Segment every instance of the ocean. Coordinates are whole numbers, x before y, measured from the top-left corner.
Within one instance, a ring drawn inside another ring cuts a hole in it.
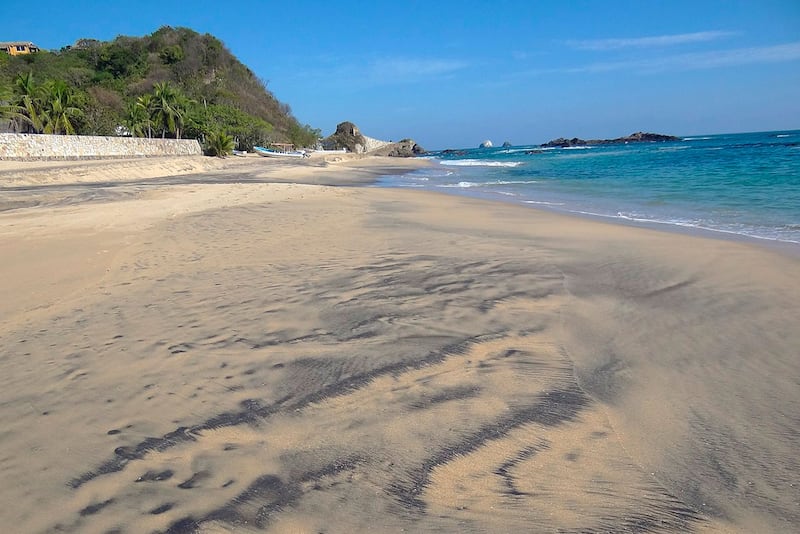
[[[541,148],[537,145],[435,152],[427,156],[437,165],[403,175],[381,177],[378,186],[419,188],[514,202],[531,206],[625,222],[668,227],[700,229],[735,236],[800,244],[800,130],[789,131],[689,136],[678,141],[564,148]]]

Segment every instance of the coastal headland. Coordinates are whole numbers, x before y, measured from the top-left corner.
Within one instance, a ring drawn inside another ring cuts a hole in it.
[[[376,177],[430,164],[423,160],[327,155],[290,163],[250,157],[221,160],[198,157],[102,162],[0,162],[0,429],[0,523],[24,532],[785,532],[800,524],[798,432],[800,425],[800,260],[749,244],[614,225],[507,204],[417,191],[368,187]]]

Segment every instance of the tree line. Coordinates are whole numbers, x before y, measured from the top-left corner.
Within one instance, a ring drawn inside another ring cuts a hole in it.
[[[3,118],[9,120],[12,131],[31,134],[59,134],[70,135],[76,133],[76,123],[85,116],[74,89],[61,80],[49,80],[42,84],[36,84],[32,73],[18,74],[10,95],[3,95]],[[142,95],[129,105],[118,134],[152,138],[154,134],[164,138],[170,136],[180,139],[187,112],[193,101],[168,82],[155,83],[152,93]]]
[[[228,106],[200,104],[168,81],[154,83],[152,92],[144,94],[129,102],[115,134],[120,135],[151,138],[155,137],[180,139],[188,132],[188,138],[198,138],[210,153],[222,156],[230,152],[237,145],[247,150],[258,144],[267,144],[272,125]],[[61,80],[50,80],[37,85],[32,72],[17,75],[11,92],[0,87],[0,119],[7,120],[12,131],[30,134],[56,134],[71,135],[77,133],[77,124],[86,116],[81,107],[81,99],[74,89]],[[309,127],[290,127],[290,136],[306,147],[318,140],[320,132]],[[226,124],[238,135],[234,137],[225,131]]]
[[[84,115],[82,111],[76,104],[73,90],[65,82],[58,80],[51,80],[41,85],[36,85],[32,73],[17,76],[12,94],[0,95],[0,101],[4,102],[0,111],[4,119],[10,120],[10,125],[13,131],[24,133],[75,134],[75,121]]]

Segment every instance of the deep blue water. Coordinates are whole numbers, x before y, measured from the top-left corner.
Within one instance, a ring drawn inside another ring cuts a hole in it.
[[[399,176],[381,178],[379,186],[412,187],[513,201],[556,210],[611,218],[621,221],[636,221],[697,228],[757,238],[800,243],[800,130],[789,131],[695,136],[672,142],[593,146],[584,148],[542,149],[535,145],[506,148],[469,149],[460,154],[432,153],[434,167]]]

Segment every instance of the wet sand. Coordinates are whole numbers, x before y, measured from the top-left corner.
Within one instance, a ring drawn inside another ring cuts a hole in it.
[[[92,184],[67,185],[68,171],[46,188],[2,190],[6,208],[0,212],[0,522],[22,532],[787,532],[800,525],[800,260],[754,246],[587,221],[505,204],[419,192],[352,186],[397,163],[360,160],[290,164],[237,163],[195,174],[137,182],[92,172]]]

